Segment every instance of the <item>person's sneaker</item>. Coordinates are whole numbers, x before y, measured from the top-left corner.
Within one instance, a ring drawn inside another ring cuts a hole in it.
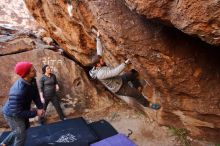
[[[158,104],[154,103],[153,104],[152,103],[150,107],[155,110],[161,109],[159,108],[162,107]]]

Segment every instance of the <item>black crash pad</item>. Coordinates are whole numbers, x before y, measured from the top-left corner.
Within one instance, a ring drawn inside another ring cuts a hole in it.
[[[46,125],[34,127],[29,128],[27,131],[27,139],[25,145],[26,146],[48,146],[52,145],[59,146],[86,146],[97,141],[98,139],[94,132],[89,128],[86,122],[83,118],[79,118],[71,119]],[[8,134],[8,132],[6,132],[1,135],[0,140],[1,142]]]
[[[93,122],[89,124],[89,126],[95,133],[99,139],[99,140],[103,140],[104,139],[115,135],[119,133],[108,123],[108,122],[104,120],[100,120],[100,121]]]

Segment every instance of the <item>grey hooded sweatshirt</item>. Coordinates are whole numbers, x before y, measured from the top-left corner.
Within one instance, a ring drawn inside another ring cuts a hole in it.
[[[89,71],[90,76],[94,79],[99,79],[105,87],[114,93],[118,92],[121,87],[123,83],[122,79],[120,75],[120,74],[124,69],[126,66],[126,64],[124,63],[121,64],[115,67],[110,67],[106,66],[100,67],[92,67],[94,68]]]

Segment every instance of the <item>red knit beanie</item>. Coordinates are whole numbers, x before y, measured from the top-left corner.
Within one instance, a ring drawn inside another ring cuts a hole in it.
[[[24,77],[29,73],[32,66],[32,63],[28,62],[18,62],[15,67],[15,70],[16,74],[17,74],[23,78]]]

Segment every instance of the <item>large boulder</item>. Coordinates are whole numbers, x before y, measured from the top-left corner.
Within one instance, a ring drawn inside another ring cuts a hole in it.
[[[178,0],[174,1],[166,0],[161,1],[155,0],[125,0],[127,5],[130,9],[135,11],[140,14],[146,16],[146,18],[159,20],[171,26],[173,26],[187,34],[196,36],[200,38],[208,43],[219,46],[220,44],[220,30],[219,32],[220,27],[219,23],[220,23],[220,1],[206,0],[207,1],[199,0]]]
[[[95,35],[92,28],[98,28],[101,32],[103,45],[105,49],[104,58],[106,63],[110,65],[116,65],[129,57],[132,62],[131,68],[138,70],[142,78],[148,83],[143,92],[150,100],[160,102],[162,106],[161,110],[150,115],[161,124],[186,128],[193,136],[200,137],[210,138],[217,141],[220,133],[220,127],[219,123],[220,117],[220,105],[219,90],[220,84],[219,80],[220,62],[219,64],[220,50],[216,47],[210,46],[199,40],[188,36],[177,30],[167,27],[156,21],[150,21],[132,11],[127,7],[125,1],[111,0],[106,1],[100,0],[92,1],[88,0],[82,1],[72,1],[73,9],[71,15],[68,14],[67,5],[64,1],[60,0],[55,1],[47,0],[44,1],[26,0],[26,4],[29,10],[34,17],[44,28],[50,32],[52,38],[60,44],[67,54],[85,66],[89,64],[91,56],[95,53]]]

